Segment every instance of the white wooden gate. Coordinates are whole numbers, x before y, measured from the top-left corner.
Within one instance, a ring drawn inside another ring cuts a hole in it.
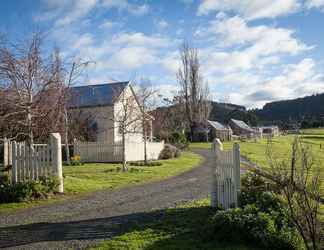
[[[11,154],[12,162],[12,166],[11,177],[12,183],[18,183],[25,182],[33,180],[38,180],[42,176],[50,177],[51,176],[57,176],[59,181],[58,192],[63,192],[63,185],[62,162],[61,137],[58,133],[52,133],[50,139],[50,144],[34,144],[31,146],[24,142],[11,142],[12,150]]]
[[[212,145],[212,151],[215,157],[215,164],[212,169],[213,178],[211,196],[211,205],[214,207],[223,207],[221,208],[226,209],[238,206],[238,194],[240,190],[240,151],[239,144],[235,143],[232,150],[227,151],[223,151],[222,143],[219,139],[215,139]]]

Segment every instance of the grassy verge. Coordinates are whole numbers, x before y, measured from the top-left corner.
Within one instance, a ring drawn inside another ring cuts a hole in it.
[[[170,250],[175,249],[181,249],[194,250],[203,249],[207,250],[211,249],[216,250],[248,250],[257,249],[250,246],[248,246],[231,242],[225,243],[221,243],[204,239],[204,227],[215,213],[210,207],[207,199],[186,204],[177,208],[169,209],[167,210],[161,219],[156,220],[152,223],[141,225],[135,225],[128,230],[128,232],[116,237],[111,240],[105,241],[91,250],[107,250],[112,249],[116,250],[120,249],[137,250],[143,249],[150,250],[159,250],[166,249]]]
[[[146,167],[131,167],[127,173],[115,171],[119,164],[87,164],[80,166],[65,166],[63,169],[65,192],[64,196],[55,196],[48,200],[44,200],[29,202],[14,203],[4,204],[0,204],[0,213],[13,211],[17,209],[24,208],[61,201],[72,198],[76,198],[81,195],[104,189],[115,189],[130,185],[146,183],[167,178],[184,172],[200,164],[202,159],[199,155],[189,152],[184,152],[179,158],[160,161],[164,164],[160,166]]]

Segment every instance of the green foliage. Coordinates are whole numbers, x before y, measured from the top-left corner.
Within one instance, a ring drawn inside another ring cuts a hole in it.
[[[81,159],[79,155],[74,155],[76,156],[71,157],[70,161],[70,165],[75,166],[79,166],[83,165],[81,161]]]
[[[187,139],[185,134],[178,132],[173,132],[168,138],[168,142],[177,148],[182,150],[187,149],[189,145],[189,141]]]
[[[248,205],[243,208],[237,208],[219,212],[212,218],[210,223],[212,227],[210,232],[210,237],[216,237],[217,240],[222,241],[230,241],[247,243],[249,242],[253,242],[264,249],[275,249],[289,250],[290,249],[300,249],[301,242],[297,232],[294,228],[287,225],[277,224],[276,217],[269,213],[262,212],[254,205]]]
[[[172,145],[168,144],[166,144],[163,150],[160,152],[159,159],[167,159],[176,158],[180,157],[181,153],[181,151],[179,149]]]
[[[138,161],[136,162],[130,162],[129,165],[132,166],[162,166],[163,164],[162,162],[158,161],[150,161],[146,163],[143,161]]]
[[[245,174],[241,180],[242,185],[241,190],[239,197],[239,202],[241,207],[250,204],[255,204],[261,211],[268,212],[272,210],[278,211],[282,209],[283,207],[279,198],[271,193],[275,189],[271,183],[267,182],[265,178],[261,177],[261,176],[251,172]]]
[[[36,199],[43,199],[48,198],[49,195],[55,191],[59,183],[57,179],[53,178],[42,177],[37,181],[30,181],[25,183],[9,184],[9,182],[0,184],[0,203],[10,203],[15,202],[30,201]]]

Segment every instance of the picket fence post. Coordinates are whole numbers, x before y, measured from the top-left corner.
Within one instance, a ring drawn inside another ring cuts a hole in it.
[[[59,133],[51,133],[50,137],[52,154],[52,163],[59,182],[58,191],[59,193],[63,193],[64,191],[63,177],[62,162],[62,154],[61,137]]]
[[[17,144],[14,140],[14,142],[12,142],[12,153],[14,157],[13,156],[12,167],[12,183],[16,183],[18,182],[17,173]]]
[[[238,143],[234,143],[233,149],[234,151],[234,159],[235,179],[237,190],[238,194],[239,193],[241,188],[240,171],[240,147]]]
[[[211,200],[211,205],[212,207],[216,207],[219,205],[219,201],[218,178],[217,166],[212,166],[212,181]],[[219,152],[223,150],[223,146],[221,142],[218,138],[215,138],[212,145],[212,150],[215,157],[215,161],[216,165],[218,161]]]
[[[10,165],[9,160],[9,142],[7,138],[4,138],[4,166],[5,168]]]

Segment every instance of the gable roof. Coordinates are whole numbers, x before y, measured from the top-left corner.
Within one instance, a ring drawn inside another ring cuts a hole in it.
[[[207,121],[211,126],[217,130],[228,130],[231,129],[222,124],[216,121],[212,121],[208,120]]]
[[[231,119],[231,120],[234,124],[242,129],[247,130],[251,132],[255,132],[255,130],[254,130],[248,125],[243,121],[239,120]]]
[[[117,82],[94,85],[77,86],[70,88],[70,100],[68,106],[71,108],[91,107],[102,106],[111,106],[114,102],[114,98],[119,96],[125,88],[129,85],[129,81],[125,82]]]

